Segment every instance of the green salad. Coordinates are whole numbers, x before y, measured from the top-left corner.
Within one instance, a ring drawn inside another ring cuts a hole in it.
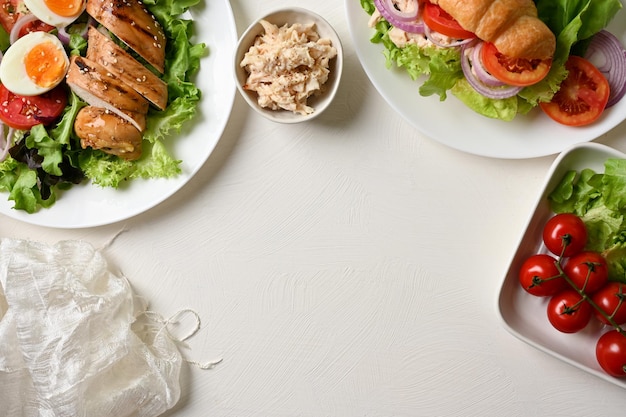
[[[139,159],[131,161],[90,148],[82,149],[73,129],[74,121],[78,112],[86,103],[73,93],[69,93],[68,103],[57,123],[46,127],[40,124],[27,131],[16,130],[6,139],[11,147],[10,152],[0,163],[0,191],[8,193],[8,199],[14,203],[14,208],[31,213],[52,206],[63,190],[82,182],[88,181],[99,186],[117,188],[127,181],[139,178],[167,178],[181,174],[180,161],[166,150],[164,142],[171,133],[179,131],[184,123],[192,119],[195,115],[201,92],[191,79],[199,71],[201,58],[208,52],[205,43],[192,43],[193,21],[181,17],[189,8],[198,4],[201,0],[143,0],[143,3],[163,27],[167,40],[165,52],[165,71],[161,78],[166,82],[168,93],[167,109],[161,111],[151,107],[147,115],[146,128],[143,134],[143,152]],[[85,38],[78,33],[79,27],[74,30],[71,25],[66,29],[70,36],[68,52],[72,54],[84,55],[87,45]],[[0,28],[3,52],[8,46],[8,33]]]
[[[438,95],[442,101],[451,93],[475,111],[487,117],[510,121],[518,114],[525,114],[543,101],[550,101],[567,75],[565,64],[570,54],[581,54],[592,36],[605,28],[622,6],[620,0],[535,0],[539,17],[556,36],[556,50],[549,74],[537,84],[523,88],[518,94],[512,97],[499,99],[488,98],[478,93],[465,78],[462,69],[460,48],[443,48],[435,46],[422,47],[411,43],[399,49],[390,38],[389,33],[393,26],[383,18],[377,22],[371,42],[385,45],[384,53],[387,67],[395,65],[406,70],[412,79],[423,81],[418,90],[420,95],[425,96]],[[375,11],[374,0],[360,0],[362,8],[370,15]]]

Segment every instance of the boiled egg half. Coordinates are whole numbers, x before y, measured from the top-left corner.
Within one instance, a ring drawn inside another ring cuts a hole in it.
[[[24,4],[30,12],[40,20],[52,26],[61,27],[67,26],[76,20],[82,13],[85,9],[86,5],[86,0],[24,0]]]
[[[18,95],[31,96],[42,94],[50,90],[61,83],[64,79],[69,66],[69,60],[62,43],[57,37],[46,32],[36,31],[19,38],[15,43],[11,45],[0,62],[0,82],[10,91]]]

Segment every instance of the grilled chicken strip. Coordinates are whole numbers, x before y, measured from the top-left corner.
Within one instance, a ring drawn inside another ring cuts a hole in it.
[[[86,12],[105,27],[161,73],[164,72],[166,38],[162,28],[158,22],[139,0],[87,0]]]
[[[161,110],[166,109],[168,95],[167,84],[115,43],[107,36],[93,26],[89,28],[88,37],[88,47],[86,55],[87,58],[100,64],[104,67],[111,73],[125,82],[149,101],[155,106]]]
[[[73,56],[70,61],[70,65],[66,79],[69,86],[81,99],[93,106],[105,108],[131,123],[140,131],[144,131],[149,104],[143,97],[128,85],[118,78],[114,76],[98,63],[79,56]]]
[[[142,151],[142,134],[137,128],[127,121],[112,113],[103,108],[87,106],[81,109],[76,118],[74,128],[77,135],[80,139],[81,145],[83,149],[90,147],[94,149],[98,149],[110,154],[116,155],[127,160],[134,160],[140,158]]]

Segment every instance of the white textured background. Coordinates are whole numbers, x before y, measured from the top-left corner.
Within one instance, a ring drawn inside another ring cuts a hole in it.
[[[551,416],[622,416],[626,407],[625,390],[576,369],[521,342],[505,331],[498,319],[496,301],[508,263],[554,156],[529,160],[495,160],[459,153],[422,136],[391,110],[369,82],[356,57],[346,23],[342,1],[233,0],[232,4],[239,34],[257,17],[279,6],[298,5],[320,13],[337,29],[346,50],[343,83],[332,107],[312,123],[296,126],[274,124],[251,112],[237,95],[230,122],[217,148],[199,174],[169,200],[146,213],[122,223],[86,230],[56,230],[32,226],[4,217],[0,218],[0,235],[52,242],[65,239],[85,239],[98,247],[125,229],[105,252],[113,265],[120,268],[155,310],[167,316],[182,308],[194,308],[203,319],[203,330],[190,341],[186,355],[199,361],[223,358],[223,362],[210,371],[189,367],[183,372],[183,397],[168,417],[235,416],[318,417],[329,416]],[[626,124],[597,140],[625,151]]]

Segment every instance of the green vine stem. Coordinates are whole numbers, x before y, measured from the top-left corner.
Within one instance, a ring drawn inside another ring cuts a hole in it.
[[[608,321],[611,326],[615,328],[616,331],[625,337],[626,337],[626,330],[622,329],[622,327],[616,323],[611,315],[609,315],[592,300],[584,290],[577,287],[570,277],[567,276],[562,267],[560,259],[554,262],[561,275],[564,279],[573,289],[579,293],[582,298],[586,301]],[[587,273],[590,274],[591,270]]]

